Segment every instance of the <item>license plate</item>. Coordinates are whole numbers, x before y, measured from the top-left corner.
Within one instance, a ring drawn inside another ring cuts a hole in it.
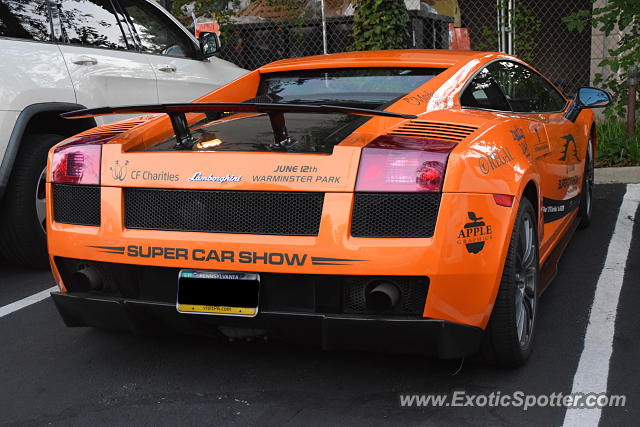
[[[190,313],[253,317],[258,313],[259,290],[259,275],[255,273],[248,273],[213,271],[184,269],[179,272],[178,279],[177,311],[183,313]]]

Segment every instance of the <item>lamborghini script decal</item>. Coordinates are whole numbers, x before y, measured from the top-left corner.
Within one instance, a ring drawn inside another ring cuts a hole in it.
[[[91,248],[96,249],[100,252],[126,256],[132,258],[145,258],[175,260],[188,260],[200,262],[222,262],[248,264],[303,266],[310,261],[312,265],[349,265],[354,262],[361,262],[365,260],[317,257],[306,254],[278,252],[232,251],[197,248],[190,250],[186,248],[133,245],[126,246],[88,246]]]

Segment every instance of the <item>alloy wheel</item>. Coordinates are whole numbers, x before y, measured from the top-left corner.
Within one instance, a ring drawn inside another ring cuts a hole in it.
[[[517,337],[520,343],[521,347],[526,347],[532,335],[534,324],[536,305],[536,295],[537,271],[536,264],[537,260],[534,233],[534,222],[528,213],[523,216],[519,232],[517,249],[516,254],[516,271],[515,280],[516,284],[515,301],[515,317],[517,333]]]

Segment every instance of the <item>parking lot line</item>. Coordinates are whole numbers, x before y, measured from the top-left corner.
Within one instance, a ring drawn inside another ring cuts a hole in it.
[[[38,302],[48,298],[51,292],[58,290],[58,286],[56,286],[49,288],[35,294],[1,307],[0,308],[0,318],[10,314],[16,311]]]
[[[597,283],[584,341],[584,346],[573,382],[572,393],[603,393],[607,391],[610,360],[612,353],[616,314],[621,290],[624,278],[624,272],[630,248],[633,229],[633,221],[640,202],[640,184],[629,184],[627,188],[618,215],[614,232],[609,245],[605,262]],[[601,409],[570,408],[566,411],[563,425],[568,427],[579,426],[598,426],[601,414]]]

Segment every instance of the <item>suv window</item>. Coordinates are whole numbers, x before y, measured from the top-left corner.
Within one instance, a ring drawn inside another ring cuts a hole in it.
[[[51,27],[49,19],[49,11],[45,0],[2,0],[0,3],[0,37],[10,37],[27,39],[39,41],[51,41]]]
[[[487,67],[500,86],[508,100],[514,112],[557,112],[564,109],[566,102],[556,89],[551,85],[540,75],[531,69],[523,65],[510,61],[499,61],[491,64]]]
[[[55,13],[58,17],[59,21],[56,26],[57,37],[63,42],[79,45],[115,49],[128,49],[122,30],[109,0],[54,0]]]
[[[143,1],[125,0],[120,0],[120,4],[134,28],[143,51],[156,54],[193,58],[196,58],[196,54],[195,45],[189,36],[183,31],[159,9]]]
[[[488,70],[484,68],[475,76],[463,93],[460,99],[461,107],[478,108],[503,111],[511,111],[510,106],[504,94]]]

